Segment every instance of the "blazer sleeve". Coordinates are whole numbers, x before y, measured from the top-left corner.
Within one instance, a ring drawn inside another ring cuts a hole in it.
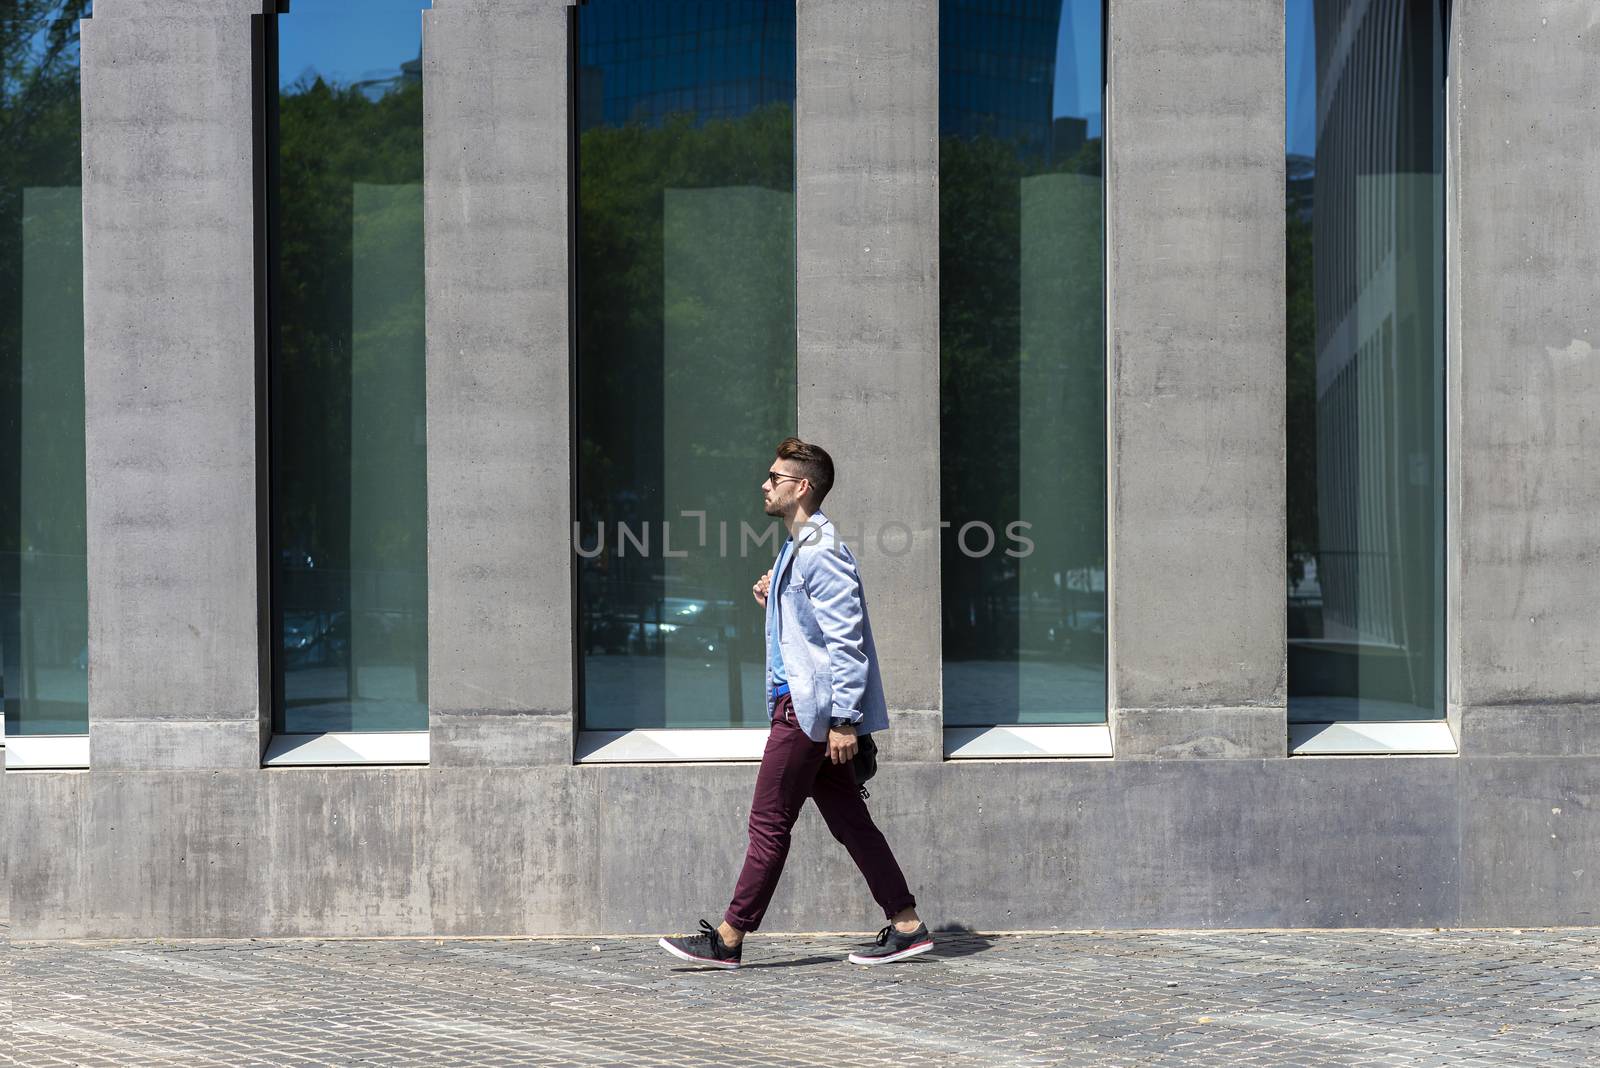
[[[868,680],[868,659],[865,648],[863,594],[856,562],[841,542],[834,546],[820,546],[808,555],[805,580],[815,618],[824,638],[832,677],[831,717],[859,722],[865,715],[861,708]]]

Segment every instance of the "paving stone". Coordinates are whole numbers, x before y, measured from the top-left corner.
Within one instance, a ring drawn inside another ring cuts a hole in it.
[[[867,1065],[1115,1065],[1250,1066],[1593,1064],[1600,1060],[1600,942],[1591,931],[1365,931],[1088,933],[1013,936],[947,935],[934,953],[900,965],[864,970],[842,960],[861,938],[754,935],[739,972],[697,970],[660,952],[653,939],[405,940],[0,943],[0,999],[11,1025],[0,1031],[0,1062],[27,1065],[522,1065],[739,1066],[837,1062]]]

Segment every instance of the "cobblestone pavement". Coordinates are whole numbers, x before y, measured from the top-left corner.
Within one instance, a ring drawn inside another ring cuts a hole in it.
[[[755,936],[739,972],[697,970],[661,952],[650,939],[117,942],[0,945],[0,998],[9,1024],[0,1031],[0,1061],[28,1065],[792,1065],[1202,1065],[1600,1064],[1600,939],[1594,931],[1398,932],[1394,931],[1112,933],[942,937],[937,951],[914,961],[868,969],[842,962],[857,938]]]

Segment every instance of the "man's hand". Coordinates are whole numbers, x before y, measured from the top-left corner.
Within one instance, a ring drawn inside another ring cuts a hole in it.
[[[755,599],[760,606],[765,608],[770,587],[772,573],[769,569],[752,587],[752,592]]]
[[[858,748],[857,729],[853,726],[831,727],[827,736],[828,754],[833,764],[842,764],[853,760]]]

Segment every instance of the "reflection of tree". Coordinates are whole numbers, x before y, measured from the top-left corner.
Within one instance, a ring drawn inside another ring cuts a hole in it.
[[[582,133],[579,158],[579,324],[581,461],[580,484],[587,519],[636,519],[656,515],[660,457],[648,453],[659,440],[659,415],[646,411],[659,397],[663,322],[663,190],[747,186],[789,191],[794,187],[792,108],[773,104],[740,118],[694,125],[689,116],[678,116],[655,128],[639,125],[594,127]],[[628,490],[644,495],[637,515],[616,514],[618,496]],[[709,392],[724,384],[715,380],[704,383]]]
[[[353,217],[355,184],[412,185],[422,181],[422,88],[420,82],[404,82],[375,100],[352,87],[331,86],[319,79],[287,88],[280,96],[279,182],[275,442],[277,523],[284,548],[311,556],[319,567],[348,568],[350,547],[350,469],[329,459],[348,454],[351,430]],[[396,311],[413,319],[421,316],[421,293],[409,305],[396,301]],[[424,536],[421,531],[387,532],[388,538],[413,539]],[[414,327],[397,322],[400,332]]]
[[[89,0],[5,0],[0,6],[0,687],[9,732],[83,732],[87,721],[85,662],[79,658],[87,643],[82,350],[81,187],[78,21],[88,13]]]
[[[80,124],[78,65],[78,22],[87,12],[90,0],[7,0],[0,14],[0,554],[13,554],[25,547],[21,526],[18,439],[20,429],[23,263],[22,223],[24,190],[31,187],[73,187],[81,185]],[[63,450],[60,460],[82,455],[81,425],[75,441],[69,431],[33,446]],[[0,556],[0,591],[17,589],[14,556]],[[81,289],[59,293],[61,314],[81,314]],[[65,466],[54,457],[38,458],[43,466],[56,471]]]
[[[989,522],[1018,515],[1020,493],[1017,480],[1019,359],[1020,353],[1020,183],[1025,167],[1015,146],[998,140],[945,137],[940,145],[940,316],[942,512],[957,525],[974,519]],[[947,538],[943,560],[944,647],[948,657],[963,658],[978,654],[997,622],[984,614],[992,606],[984,587],[995,581],[994,568],[962,555]]]
[[[703,310],[689,303],[666,308],[664,285],[664,190],[746,187],[793,192],[793,112],[788,105],[769,105],[737,118],[696,124],[690,115],[673,116],[660,125],[597,126],[582,132],[579,150],[578,335],[579,357],[579,515],[585,526],[585,544],[592,546],[597,522],[606,522],[610,548],[594,561],[582,561],[585,573],[603,573],[638,597],[661,561],[615,556],[614,523],[651,524],[657,536],[664,506],[664,464],[700,464],[745,473],[742,480],[704,502],[713,532],[719,516],[734,525],[729,552],[736,552],[738,519],[753,519],[749,503],[772,441],[742,441],[737,427],[720,427],[711,439],[729,443],[725,449],[702,448],[693,455],[664,457],[661,398],[670,385],[667,376],[692,371],[707,411],[751,410],[754,425],[772,422],[760,395],[751,397],[748,375],[706,373],[698,361],[688,368],[666,367],[663,348],[668,313],[677,324],[709,338],[708,354],[724,359],[732,339],[751,324],[701,321]],[[783,338],[745,334],[751,362],[769,364],[773,374],[760,388],[766,397],[793,397],[793,311]],[[792,264],[792,236],[743,229],[725,239],[759,238],[774,259]],[[592,615],[604,615],[605,591],[585,585],[585,605]],[[737,304],[749,278],[728,278],[729,300]],[[767,359],[773,344],[784,344],[788,359]],[[678,520],[674,548],[684,545]]]
[[[319,705],[320,725],[380,724],[389,729],[408,729],[425,719],[426,603],[422,372],[422,84],[412,78],[349,87],[306,78],[279,92],[272,394],[274,521],[279,550],[277,594],[287,637],[293,629],[316,635],[316,647],[296,666],[282,660],[287,707],[288,671],[303,666],[320,667],[295,684],[296,703]]]
[[[753,723],[762,716],[760,671],[742,668],[761,663],[763,620],[746,592],[757,562],[739,560],[740,520],[759,525],[754,492],[772,448],[794,425],[793,111],[788,104],[770,104],[731,118],[699,122],[690,114],[671,115],[658,124],[597,125],[582,131],[579,147],[578,222],[578,512],[590,547],[605,522],[608,546],[597,558],[579,560],[584,654],[647,654],[585,673],[590,726]],[[652,530],[651,557],[616,552],[618,522]],[[663,520],[672,524],[674,550],[690,549],[688,557],[665,559],[660,542]],[[697,546],[698,523],[676,514],[685,509],[707,511],[707,548]],[[726,559],[719,544],[718,521],[729,524]]]
[[[1101,141],[1087,141],[1071,156],[1053,164],[1019,144],[988,137],[945,136],[940,147],[941,319],[940,323],[942,512],[955,528],[974,519],[989,523],[999,538],[995,552],[976,559],[963,554],[949,534],[944,542],[944,650],[950,659],[1012,655],[1038,641],[1021,618],[1026,597],[1016,562],[1004,555],[1006,525],[1019,518],[1033,523],[1039,563],[1083,576],[1104,567],[1104,450],[1098,446],[1103,426],[1102,288],[1098,212],[1072,220],[1060,252],[1083,263],[1063,263],[1051,278],[1072,281],[1055,293],[1065,304],[1053,318],[1074,324],[1074,338],[1053,337],[1064,348],[1025,353],[1022,314],[1022,190],[1026,180],[1050,174],[1099,176]],[[1047,516],[1022,516],[1023,412],[1078,443],[1054,458],[1052,491],[1061,509]],[[1022,396],[1025,360],[1042,364],[1026,377],[1051,383],[1048,397]],[[1100,655],[1092,643],[1077,649],[1092,658]]]

